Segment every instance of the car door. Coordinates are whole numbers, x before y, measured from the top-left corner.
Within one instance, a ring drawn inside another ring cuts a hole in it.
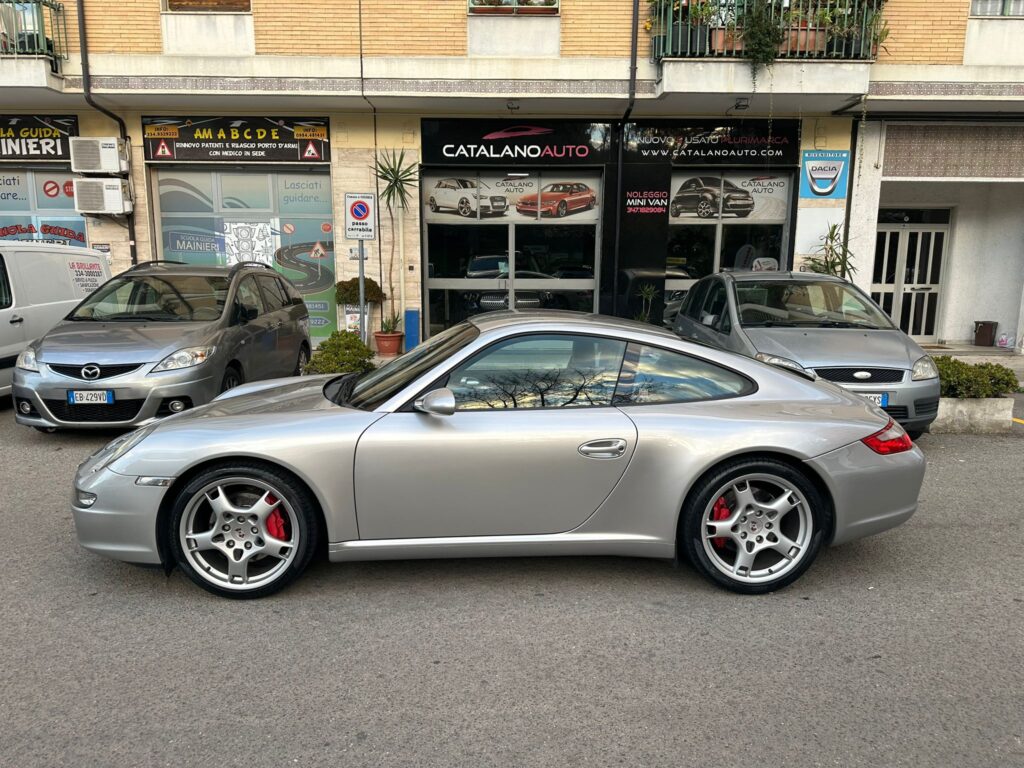
[[[455,393],[457,410],[450,416],[428,415],[407,408],[387,415],[368,428],[359,441],[355,461],[356,506],[361,538],[370,539],[549,534],[573,530],[594,513],[621,477],[633,453],[637,435],[634,424],[611,404],[626,343],[620,340],[571,334],[521,334],[495,343],[437,380],[428,390],[448,386]]]
[[[22,318],[22,330],[26,339],[31,340],[43,336],[63,319],[78,302],[75,298],[79,295],[72,282],[72,277],[64,253],[34,250],[17,252],[8,268],[18,272],[16,282],[20,288],[18,316]]]
[[[708,288],[698,313],[692,318],[693,337],[697,340],[712,346],[725,347],[732,327],[728,311],[726,287],[723,281],[719,278],[710,278]]]
[[[685,302],[678,313],[674,327],[674,331],[683,338],[692,339],[698,338],[699,313],[709,289],[711,278],[705,278],[693,286],[689,292]]]
[[[12,385],[13,371],[17,357],[28,341],[24,332],[24,320],[15,302],[15,284],[10,264],[0,251],[0,394]]]
[[[270,328],[270,320],[260,292],[253,276],[247,274],[238,281],[234,302],[234,323],[238,326],[239,338],[237,357],[242,365],[245,378],[249,381],[267,378],[271,375],[275,337]]]
[[[269,324],[269,331],[273,338],[273,351],[268,362],[268,377],[288,376],[293,373],[298,354],[299,340],[293,324],[289,323],[288,298],[276,275],[268,273],[255,276],[260,287],[267,313]]]

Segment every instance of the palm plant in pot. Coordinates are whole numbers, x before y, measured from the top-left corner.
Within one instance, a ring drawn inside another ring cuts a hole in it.
[[[401,315],[395,311],[394,275],[396,243],[403,236],[402,218],[411,198],[411,189],[416,177],[416,165],[412,162],[406,162],[405,151],[384,150],[376,160],[373,169],[375,176],[380,183],[379,197],[388,212],[391,232],[390,253],[387,274],[388,298],[390,305],[390,313],[382,318],[382,330],[373,334],[381,355],[386,354],[381,347],[382,342],[395,354],[399,351],[404,333],[401,328]],[[397,210],[399,226],[395,228],[395,218]],[[404,280],[406,276],[402,274],[399,279]]]

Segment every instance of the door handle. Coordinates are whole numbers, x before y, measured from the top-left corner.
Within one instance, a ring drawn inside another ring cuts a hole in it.
[[[607,459],[613,459],[621,457],[626,452],[627,442],[623,439],[613,438],[611,439],[602,439],[590,441],[579,446],[578,450],[580,454],[588,458]]]
[[[12,316],[9,322],[11,324],[20,324],[24,322],[24,318],[19,316],[14,315],[16,316]]]
[[[911,288],[910,291],[913,292],[928,292],[932,291],[932,287],[917,287],[915,288]]]

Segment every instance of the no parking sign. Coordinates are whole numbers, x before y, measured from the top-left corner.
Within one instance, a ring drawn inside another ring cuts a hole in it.
[[[375,194],[370,193],[345,193],[345,235],[346,239],[365,240],[374,240],[376,236],[375,231],[376,214],[375,216],[376,200]]]

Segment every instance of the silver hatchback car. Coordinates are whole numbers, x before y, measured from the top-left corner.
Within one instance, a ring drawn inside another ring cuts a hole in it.
[[[271,268],[258,262],[244,262],[231,267],[207,267],[168,262],[147,262],[122,273],[100,287],[48,333],[31,343],[17,360],[13,383],[16,422],[41,429],[141,426],[159,418],[209,402],[220,393],[246,382],[291,375],[300,372],[309,359],[308,310],[295,287]]]
[[[729,272],[708,276],[692,286],[672,325],[678,335],[789,368],[810,372],[860,394],[884,410],[915,438],[928,429],[938,412],[940,386],[937,368],[921,347],[893,324],[887,315],[866,295],[851,283],[836,277],[800,272]]]

